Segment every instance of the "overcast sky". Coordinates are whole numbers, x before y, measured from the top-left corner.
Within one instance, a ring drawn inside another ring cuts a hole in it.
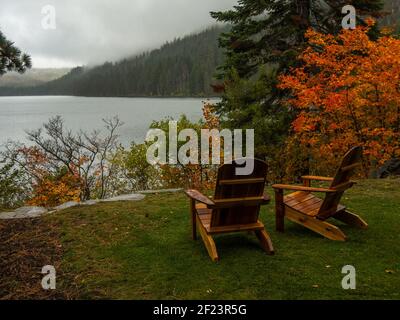
[[[0,30],[22,50],[31,55],[35,68],[56,67],[71,67],[84,64],[98,64],[108,60],[112,61],[160,46],[167,40],[201,30],[205,27],[214,23],[208,11],[231,8],[238,0],[46,0],[0,0]],[[55,9],[55,29],[44,29],[42,25],[51,26],[51,17],[47,14],[42,13],[42,8],[51,4]]]

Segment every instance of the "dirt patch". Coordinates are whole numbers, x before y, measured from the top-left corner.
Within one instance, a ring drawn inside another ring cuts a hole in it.
[[[63,249],[60,239],[59,228],[55,224],[39,218],[40,219],[31,219],[0,221],[0,299],[73,299],[77,297],[76,289],[65,282],[66,277],[63,275],[61,265]],[[57,276],[57,289],[47,291],[42,288],[41,282],[44,275],[40,273],[44,265],[52,265],[56,268]],[[63,283],[59,283],[58,279],[63,279]]]

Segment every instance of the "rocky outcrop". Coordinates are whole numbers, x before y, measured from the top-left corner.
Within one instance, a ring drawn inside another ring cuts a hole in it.
[[[139,201],[143,200],[146,196],[146,194],[173,193],[181,192],[183,189],[165,189],[161,190],[153,190],[141,191],[134,194],[130,194],[122,195],[107,199],[103,200],[90,200],[83,202],[77,202],[73,201],[67,202],[59,206],[53,208],[49,211],[48,209],[41,207],[23,207],[10,212],[0,212],[0,220],[15,219],[36,218],[46,214],[50,214],[58,212],[66,209],[75,207],[80,206],[90,206],[95,205],[101,202],[107,202],[130,201]]]
[[[36,218],[41,216],[42,215],[47,213],[48,212],[47,208],[30,206],[31,207],[23,207],[19,208],[12,212],[6,212],[0,213],[0,219],[17,219],[32,218]]]
[[[104,200],[101,201],[104,202],[110,202],[127,201],[139,201],[144,199],[145,197],[145,195],[139,194],[129,194],[127,195],[123,195],[111,198]]]
[[[169,193],[177,193],[183,191],[183,189],[164,189],[160,190],[152,190],[140,191],[137,193],[144,194],[152,194]]]
[[[67,209],[72,207],[79,206],[80,204],[79,202],[71,201],[69,202],[67,202],[61,205],[54,208],[52,209],[55,211],[59,211]]]
[[[395,175],[400,175],[400,159],[397,159],[393,158],[385,163],[383,166],[378,169],[377,174],[378,178],[387,178],[388,176]]]

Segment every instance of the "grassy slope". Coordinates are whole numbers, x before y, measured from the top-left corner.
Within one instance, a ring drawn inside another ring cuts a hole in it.
[[[82,298],[143,299],[400,299],[400,180],[383,180],[379,181],[362,181],[346,195],[343,201],[349,209],[362,215],[371,226],[367,231],[354,229],[338,223],[349,237],[349,241],[345,243],[332,242],[287,221],[287,232],[281,235],[274,231],[273,203],[263,209],[262,219],[271,235],[276,251],[276,256],[268,256],[259,248],[255,237],[247,234],[223,235],[215,238],[221,259],[219,263],[211,263],[201,240],[195,242],[190,239],[190,225],[187,198],[182,194],[171,194],[148,196],[145,201],[134,203],[107,203],[92,207],[71,209],[49,219],[56,219],[61,226],[65,253],[62,264],[65,273],[70,274],[79,285]],[[342,267],[349,264],[357,268],[357,290],[346,291],[341,288]]]

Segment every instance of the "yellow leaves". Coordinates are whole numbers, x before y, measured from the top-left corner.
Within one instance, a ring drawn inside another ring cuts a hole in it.
[[[36,185],[34,186],[33,195],[32,199],[28,201],[29,205],[49,207],[53,207],[70,201],[80,201],[80,195],[79,180],[75,177],[70,174],[66,174],[58,179],[54,179],[54,177],[48,176],[42,180]]]
[[[375,19],[371,17],[367,17],[364,21],[369,28],[373,27],[376,23],[376,20]]]
[[[216,113],[214,105],[209,101],[205,101],[204,103],[203,101],[203,116],[205,120],[205,128],[203,129],[218,129],[220,126],[220,122],[219,118]]]

